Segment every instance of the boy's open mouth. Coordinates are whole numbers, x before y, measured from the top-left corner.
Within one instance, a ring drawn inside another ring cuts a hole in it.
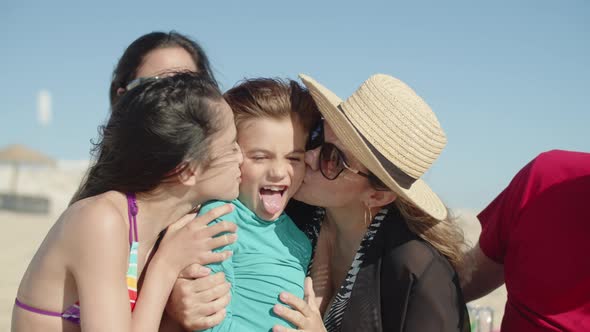
[[[282,210],[283,207],[284,197],[287,190],[288,186],[282,185],[272,185],[270,186],[264,186],[260,188],[259,193],[261,199],[263,203],[264,208],[268,213],[273,215]]]

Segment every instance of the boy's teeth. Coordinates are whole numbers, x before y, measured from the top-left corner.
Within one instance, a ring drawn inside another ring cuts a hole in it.
[[[264,186],[263,189],[268,190],[276,191],[280,191],[284,190],[284,187],[282,186]]]

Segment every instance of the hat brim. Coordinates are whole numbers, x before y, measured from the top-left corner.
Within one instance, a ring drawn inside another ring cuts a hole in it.
[[[358,132],[345,115],[338,107],[343,101],[331,91],[307,75],[301,74],[299,76],[310,92],[320,111],[325,120],[330,126],[338,138],[351,153],[358,160],[394,192],[420,209],[432,217],[438,220],[444,220],[447,216],[447,209],[441,200],[422,179],[418,179],[407,189],[400,186],[396,181],[385,169],[381,164]]]

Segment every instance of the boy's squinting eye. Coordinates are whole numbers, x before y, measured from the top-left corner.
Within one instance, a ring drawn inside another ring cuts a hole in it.
[[[302,157],[298,157],[294,156],[292,157],[288,157],[288,161],[289,160],[293,162],[302,162],[303,160],[303,158]]]
[[[254,155],[249,158],[256,161],[261,161],[267,159],[267,156],[265,155]]]

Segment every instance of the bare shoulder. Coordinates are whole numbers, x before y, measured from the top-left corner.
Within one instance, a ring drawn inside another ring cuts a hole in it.
[[[111,191],[81,200],[71,205],[64,213],[61,218],[64,234],[66,239],[71,239],[70,244],[76,247],[82,244],[87,245],[97,242],[101,242],[108,241],[109,245],[116,245],[120,243],[125,246],[128,227],[126,219],[124,197],[121,193]]]
[[[116,287],[116,280],[123,277],[127,268],[129,249],[128,237],[127,208],[125,196],[120,193],[112,191],[82,200],[71,205],[68,212],[63,221],[64,231],[67,235],[64,246],[67,268],[72,274],[75,280],[81,300],[89,294],[95,295],[94,285],[106,283],[111,287]]]

